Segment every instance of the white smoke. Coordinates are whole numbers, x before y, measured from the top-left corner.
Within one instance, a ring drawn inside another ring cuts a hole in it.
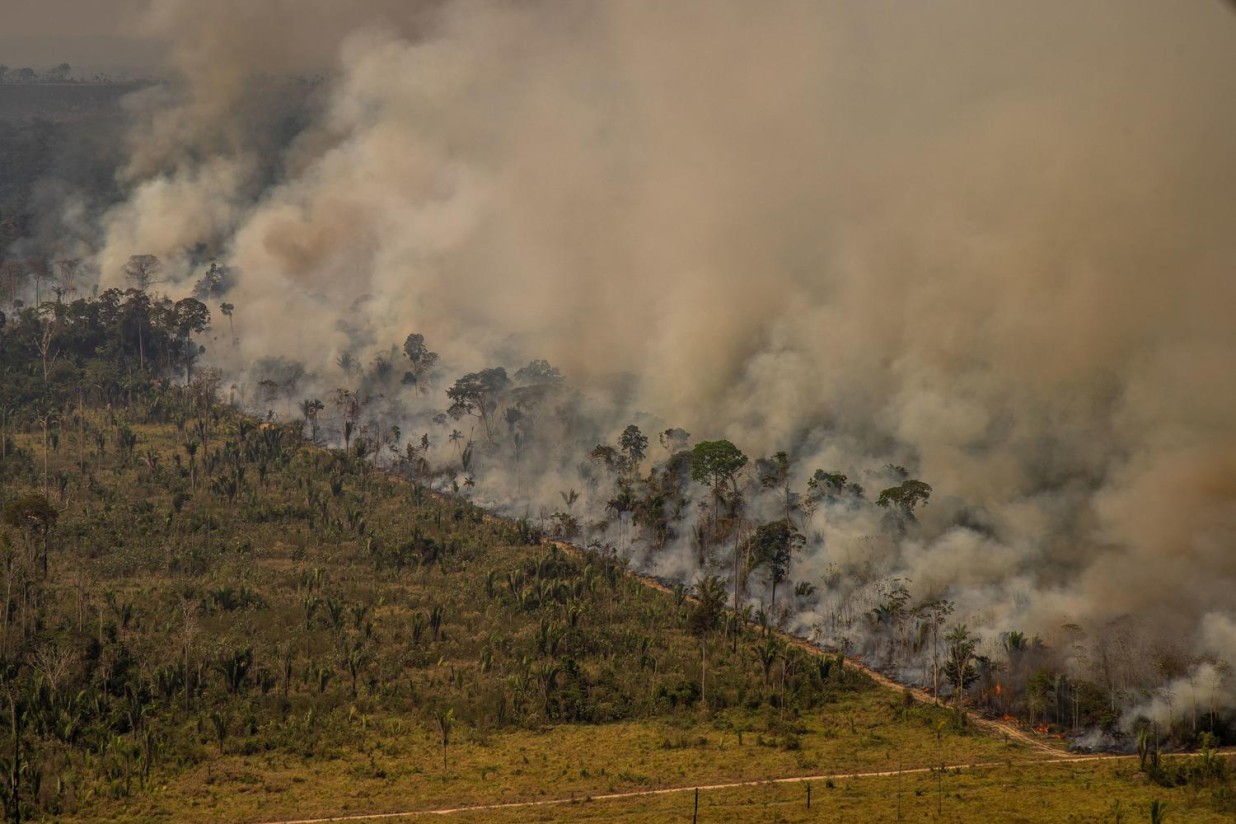
[[[874,510],[820,509],[793,575],[822,589],[790,621],[819,629],[839,610],[856,610],[868,583],[905,578],[917,597],[949,597],[988,640],[1014,627],[1052,637],[1067,622],[1098,632],[1127,613],[1197,654],[1236,620],[1236,443],[1235,233],[1236,156],[1230,152],[1236,94],[1236,21],[1217,4],[1150,0],[1079,3],[711,2],[260,4],[161,1],[148,24],[181,47],[172,51],[185,85],[138,100],[127,201],[108,212],[99,263],[109,285],[130,253],[160,254],[185,284],[195,275],[187,249],[205,242],[241,274],[231,294],[239,343],[215,342],[210,358],[239,376],[260,357],[304,360],[318,393],[355,381],[334,365],[345,355],[366,366],[416,330],[455,373],[546,357],[581,388],[586,436],[613,438],[631,419],[731,439],[753,456],[789,449],[799,490],[814,468],[844,471],[877,493],[883,465],[903,464],[937,491],[907,540],[889,539]],[[560,506],[558,492],[579,485],[579,454],[530,456],[518,471],[489,466],[473,496],[518,512]],[[256,74],[296,69],[329,77],[305,106],[313,118],[289,145],[271,143],[266,120],[242,115]],[[408,391],[379,405],[410,433],[445,405],[440,386],[430,398]],[[658,553],[631,550],[658,574],[690,581],[700,570],[687,538]],[[820,587],[835,568],[853,583],[839,592]]]

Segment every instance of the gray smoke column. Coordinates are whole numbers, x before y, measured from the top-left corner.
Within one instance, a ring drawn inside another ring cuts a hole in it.
[[[215,245],[242,276],[233,294],[240,350],[214,353],[236,369],[264,355],[300,358],[324,375],[345,350],[365,362],[416,330],[460,370],[545,356],[580,386],[623,372],[634,376],[631,407],[703,437],[729,437],[754,456],[791,448],[802,476],[817,466],[855,474],[899,462],[937,489],[919,531],[904,542],[863,542],[876,527],[821,511],[798,575],[822,574],[828,564],[872,562],[883,574],[910,577],[916,594],[956,597],[960,616],[992,634],[1017,627],[1050,638],[1068,621],[1096,630],[1124,614],[1137,615],[1152,637],[1236,661],[1236,269],[1236,16],[1207,0],[761,2],[721,0],[405,4],[401,2],[163,2],[154,3],[149,30],[172,43],[184,89],[144,100],[127,171],[132,195],[105,218],[104,282],[116,283],[127,255],[150,252],[177,262],[199,240]],[[313,120],[272,163],[260,119],[234,115],[258,73],[321,70]]]

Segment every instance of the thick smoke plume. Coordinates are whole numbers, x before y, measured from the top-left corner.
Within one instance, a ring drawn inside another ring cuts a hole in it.
[[[209,357],[238,376],[272,356],[303,362],[318,394],[349,382],[339,363],[369,364],[418,331],[454,373],[547,358],[578,388],[594,434],[612,440],[627,422],[732,440],[754,457],[789,450],[800,489],[813,468],[838,470],[879,489],[881,466],[901,464],[936,490],[905,540],[882,538],[877,514],[819,509],[793,574],[826,592],[792,619],[827,638],[839,601],[822,584],[831,569],[868,570],[870,581],[906,578],[916,597],[948,597],[987,639],[1021,628],[1066,649],[1062,626],[1236,662],[1236,321],[1236,152],[1236,16],[1207,0],[1096,0],[1092,2],[703,2],[266,2],[159,0],[146,18],[150,33],[168,41],[182,82],[135,98],[126,200],[102,217],[107,239],[97,254],[104,285],[119,285],[129,254],[159,254],[186,287],[202,273],[191,250],[203,243],[234,271],[235,343],[220,332]],[[532,458],[523,470],[489,468],[473,495],[520,512],[556,504],[558,491],[579,485],[575,457]],[[259,104],[276,74],[301,74],[306,116],[292,127]],[[410,436],[444,400],[444,382],[426,396],[410,389],[386,407]],[[640,562],[690,579],[697,563],[685,540]]]

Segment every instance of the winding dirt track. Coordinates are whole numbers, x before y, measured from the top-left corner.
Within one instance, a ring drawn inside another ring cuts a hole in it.
[[[940,767],[919,767],[899,770],[851,773],[825,773],[810,775],[632,791],[589,796],[442,808],[408,811],[268,821],[260,824],[331,824],[335,822],[351,822],[389,820],[506,810],[625,800],[696,792],[705,792],[821,781],[889,777],[929,773]],[[1026,765],[1045,765],[1136,757],[1124,755],[1091,755],[1009,762],[970,763],[943,766],[944,770],[980,769],[986,767],[1002,767]]]

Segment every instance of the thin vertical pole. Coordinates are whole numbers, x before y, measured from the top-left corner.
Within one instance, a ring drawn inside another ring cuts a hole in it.
[[[902,752],[899,748],[897,780],[897,799],[896,820],[901,823],[902,819]]]

